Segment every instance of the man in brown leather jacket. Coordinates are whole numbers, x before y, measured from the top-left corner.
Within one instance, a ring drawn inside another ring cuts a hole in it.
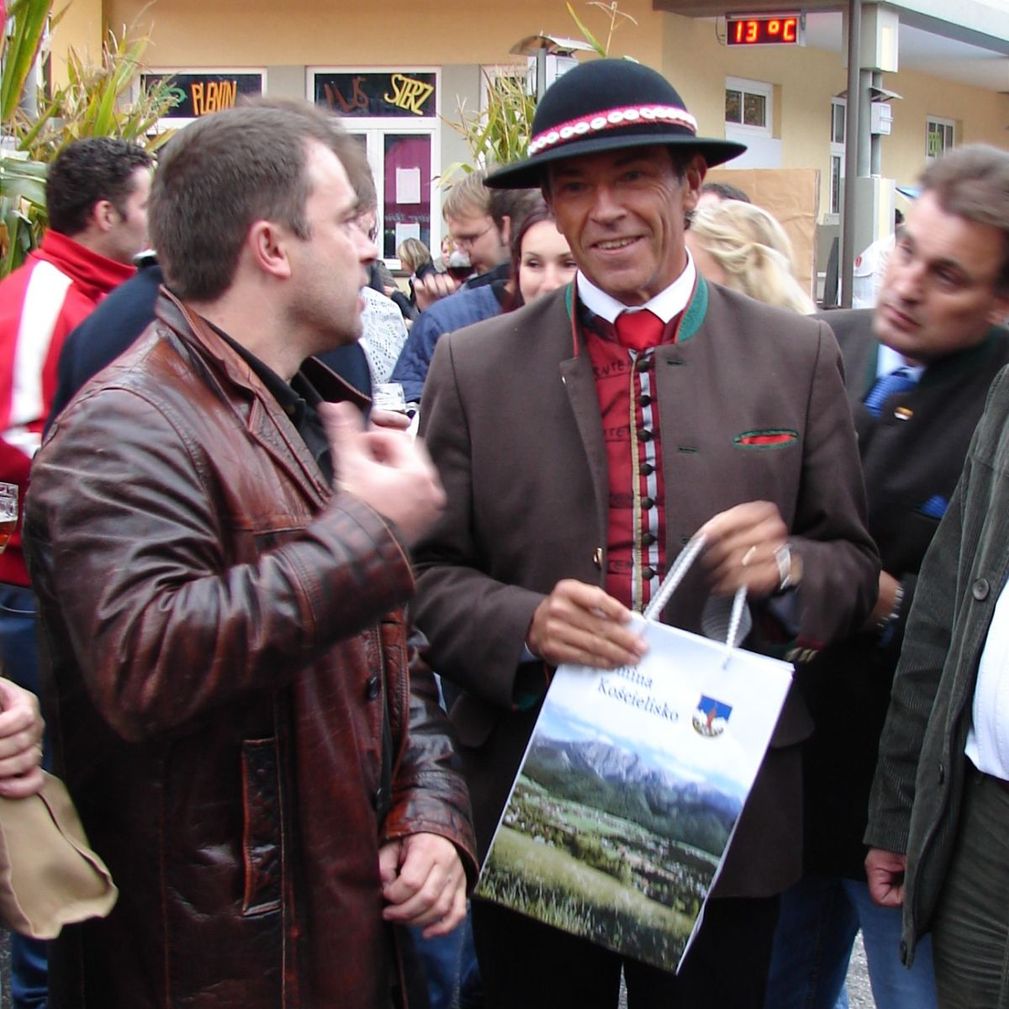
[[[152,233],[166,276],[154,323],[131,349],[92,381],[60,416],[36,462],[26,519],[30,566],[49,646],[53,722],[62,767],[92,844],[108,864],[122,892],[110,918],[65,930],[53,957],[51,1006],[66,1009],[224,1009],[386,1009],[403,1001],[396,925],[420,925],[432,936],[450,931],[463,916],[467,872],[475,867],[468,801],[426,672],[411,677],[402,607],[414,589],[407,549],[441,511],[444,493],[425,453],[401,432],[361,426],[355,395],[311,355],[358,338],[365,267],[377,252],[358,227],[353,177],[365,168],[349,137],[311,108],[259,106],[219,112],[181,132],[163,156],[151,203]]]

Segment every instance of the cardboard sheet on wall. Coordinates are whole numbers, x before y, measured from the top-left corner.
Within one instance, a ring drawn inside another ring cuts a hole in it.
[[[796,274],[805,289],[815,298],[815,232],[819,211],[820,173],[818,169],[743,169],[717,168],[709,171],[704,178],[706,182],[720,181],[740,188],[750,196],[751,201],[774,215],[783,226],[793,245]]]

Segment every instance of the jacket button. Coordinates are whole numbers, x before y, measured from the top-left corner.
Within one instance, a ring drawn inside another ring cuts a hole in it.
[[[982,601],[988,597],[990,590],[990,585],[987,579],[983,578],[979,578],[973,583],[972,590],[972,594],[975,600]]]
[[[945,769],[944,765],[941,761],[938,766],[938,781],[940,785],[944,784],[945,778]]]
[[[380,690],[380,682],[378,676],[373,676],[368,679],[366,686],[366,696],[369,701],[373,701],[378,697]]]
[[[592,559],[594,566],[598,569],[602,569],[603,551],[601,547],[597,547],[593,552]]]

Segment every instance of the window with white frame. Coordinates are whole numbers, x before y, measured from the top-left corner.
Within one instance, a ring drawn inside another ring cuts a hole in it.
[[[361,144],[373,173],[377,197],[377,226],[379,253],[389,266],[398,267],[397,248],[406,238],[417,238],[430,247],[438,248],[441,197],[432,180],[440,174],[440,74],[436,68],[386,68],[308,67],[308,97],[312,102],[341,116],[345,129]]]
[[[839,215],[841,207],[841,194],[843,186],[845,157],[846,99],[834,98],[831,102],[830,133],[828,214]]]
[[[926,121],[926,159],[932,159],[936,158],[954,147],[955,122],[953,120],[929,116]]]
[[[765,82],[732,77],[727,77],[725,85],[725,119],[727,134],[739,132],[772,136],[773,114],[773,85]]]

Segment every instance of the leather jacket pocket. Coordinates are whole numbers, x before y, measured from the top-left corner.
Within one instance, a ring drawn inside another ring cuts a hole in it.
[[[243,831],[243,851],[245,882],[242,912],[246,917],[280,910],[282,891],[282,845],[280,833],[281,816],[278,765],[277,739],[245,740],[242,746]]]

